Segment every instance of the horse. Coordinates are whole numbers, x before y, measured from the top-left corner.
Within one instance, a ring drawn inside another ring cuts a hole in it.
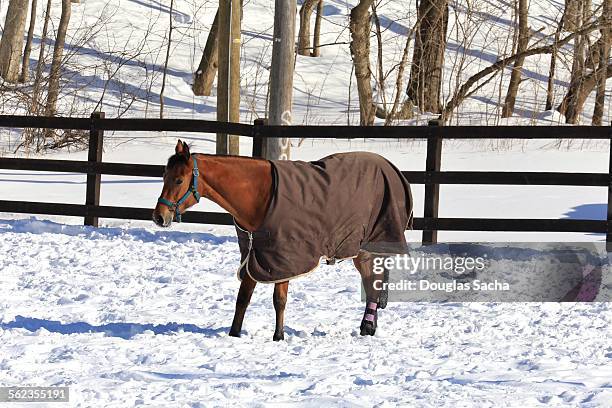
[[[388,296],[386,285],[389,270],[384,270],[383,277],[374,265],[376,256],[384,256],[406,247],[404,231],[412,227],[412,200],[410,187],[399,171],[385,159],[372,153],[346,153],[324,159],[319,162],[275,161],[246,157],[191,153],[188,145],[179,139],[174,153],[168,160],[163,177],[163,188],[152,215],[154,223],[162,227],[169,227],[173,221],[180,222],[182,214],[204,197],[218,204],[234,218],[241,254],[239,277],[241,282],[236,301],[234,316],[229,336],[240,337],[244,316],[257,283],[274,283],[273,301],[276,317],[273,341],[284,340],[284,314],[287,302],[289,280],[316,269],[321,258],[332,264],[337,260],[351,259],[361,278],[365,293],[366,307],[360,326],[360,334],[374,336],[377,327],[378,310],[386,307]],[[353,183],[347,180],[355,171],[360,172]],[[315,244],[311,236],[321,237],[323,244]],[[300,198],[283,201],[283,197],[290,195]],[[364,242],[366,232],[368,244],[381,244],[370,248]],[[333,179],[338,179],[331,189],[327,188]],[[389,252],[387,245],[398,244]],[[328,212],[327,221],[315,221],[324,218]],[[372,182],[363,181],[367,178],[374,178]],[[286,272],[295,268],[295,274]],[[332,234],[335,240],[327,239]],[[355,209],[356,203],[363,203]]]

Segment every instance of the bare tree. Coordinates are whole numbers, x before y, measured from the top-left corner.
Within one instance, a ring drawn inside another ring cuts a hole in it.
[[[369,10],[372,4],[373,0],[360,0],[358,5],[351,10],[349,26],[352,40],[350,45],[358,91],[360,110],[360,125],[373,125],[376,110],[373,103],[373,95],[371,81],[370,56],[370,44],[369,40],[370,32],[370,14]]]
[[[170,0],[169,19],[169,23],[168,38],[165,58],[162,79],[162,83],[159,96],[160,104],[160,119],[163,119],[164,111],[164,94],[167,76],[167,70],[169,62],[172,41],[173,25],[174,0]]]
[[[507,92],[504,105],[502,109],[502,117],[506,118],[512,116],[513,112],[519,85],[521,81],[521,72],[525,57],[518,57],[514,63]],[[518,0],[517,10],[518,20],[518,37],[516,53],[522,53],[528,48],[529,38],[530,38],[528,22],[528,9],[527,0]]]
[[[407,33],[401,59],[397,65],[397,73],[393,101],[390,110],[387,110],[387,104],[384,97],[382,107],[377,104],[375,114],[377,118],[384,119],[386,126],[391,124],[393,120],[404,120],[413,118],[414,114],[412,101],[408,99],[401,101],[401,97],[405,94],[403,86],[404,73],[406,68],[411,41],[416,25]],[[378,43],[379,48],[378,59],[380,62],[382,58],[382,42],[379,38]],[[379,88],[384,88],[384,82],[378,79]],[[382,72],[382,64],[379,63],[378,71]],[[377,38],[381,37],[377,26]]]
[[[513,63],[519,58],[542,54],[549,54],[556,48],[558,49],[578,36],[587,34],[601,27],[600,24],[588,24],[579,30],[551,44],[544,46],[530,48],[521,53],[500,59],[491,65],[470,76],[456,91],[453,96],[446,105],[441,115],[441,119],[448,120],[453,112],[464,100],[491,80],[496,73]],[[471,88],[484,79],[474,90]]]
[[[60,74],[66,34],[71,14],[71,0],[62,0],[62,8],[61,15],[55,42],[48,84],[48,90],[45,114],[48,116],[54,116],[56,112],[59,92]]]
[[[19,82],[24,82],[28,81],[29,77],[29,62],[35,26],[37,10],[37,0],[32,0],[30,20],[26,43],[24,50],[22,64],[22,68],[21,73],[19,78]]]
[[[417,17],[419,24],[416,31],[413,59],[407,91],[408,98],[423,112],[440,112],[441,108],[440,95],[441,91],[444,56],[446,45],[446,36],[448,25],[448,0],[421,0],[418,9]]]
[[[569,99],[564,99],[563,103],[558,107],[559,112],[565,115],[566,123],[574,124],[577,123],[581,110],[582,105],[577,97],[582,94],[583,81],[585,76],[586,48],[588,39],[587,34],[583,34],[576,37],[574,41],[574,51],[571,76],[570,85],[570,90],[568,91]],[[591,15],[590,4],[590,0],[578,0],[577,8],[580,14],[578,20],[579,27],[585,25],[588,21]]]
[[[194,75],[194,80],[192,88],[195,95],[202,96],[209,96],[211,93],[214,81],[218,68],[218,48],[219,34],[218,26],[219,12],[218,9],[210,30],[200,63],[196,72]]]
[[[586,101],[591,92],[594,90],[601,78],[605,75],[606,80],[612,76],[612,64],[608,64],[604,69],[599,69],[584,76],[582,80],[582,87],[570,87],[567,93],[558,108],[560,110],[572,103],[577,112],[581,112]]]
[[[47,0],[42,33],[34,81],[32,92],[32,96],[30,110],[33,115],[38,115],[41,105],[42,105],[39,100],[39,96],[42,84],[42,78],[45,61],[45,46],[48,36],[48,29],[49,25],[52,0]]]
[[[547,84],[547,97],[545,105],[545,110],[550,110],[553,108],[554,98],[554,82],[556,65],[558,50],[556,46],[553,46],[550,59],[549,74]],[[563,14],[554,35],[554,45],[558,42],[564,24],[565,14]]]
[[[16,83],[19,79],[20,67],[23,44],[23,36],[27,17],[28,5],[28,0],[10,0],[7,11],[4,28],[0,42],[0,74],[6,82]]]
[[[238,0],[219,0],[219,31],[218,54],[219,64],[217,98],[217,122],[240,122],[240,63],[241,41],[241,16],[242,2]],[[239,155],[239,136],[218,132],[216,140],[216,154],[223,155]]]
[[[376,39],[377,59],[375,79],[377,84],[378,92],[378,96],[376,104],[377,108],[376,111],[382,113],[387,111],[386,88],[385,81],[386,77],[383,66],[383,45],[382,30],[379,16],[378,15],[376,2],[373,2],[371,6],[372,12],[372,18],[374,23]],[[382,107],[378,108],[380,102],[382,102]],[[386,116],[378,114],[377,116]]]
[[[303,3],[299,13],[300,17],[300,25],[298,35],[298,55],[311,56],[310,34],[310,22],[312,13],[320,0],[305,0]]]
[[[582,4],[583,0],[565,0],[565,11],[564,13],[565,17],[563,20],[563,27],[565,30],[573,32],[579,28],[582,14]]]
[[[319,0],[317,6],[315,24],[313,39],[313,50],[311,55],[314,57],[320,57],[320,38],[321,24],[323,12],[323,0]]]
[[[597,70],[597,86],[595,103],[592,120],[592,125],[601,126],[603,123],[603,116],[606,88],[605,86],[607,79],[606,65],[610,54],[610,48],[612,44],[612,0],[604,0],[604,3],[602,13],[602,20],[604,23],[601,30],[601,37],[595,47],[599,46],[599,55],[598,60],[599,66]]]

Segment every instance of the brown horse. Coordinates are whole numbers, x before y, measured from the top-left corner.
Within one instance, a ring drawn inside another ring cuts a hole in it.
[[[274,186],[274,174],[271,163],[267,160],[233,156],[219,156],[203,154],[191,154],[187,144],[179,140],[175,149],[175,154],[169,158],[164,175],[164,185],[158,202],[153,213],[153,219],[156,224],[163,227],[169,227],[173,220],[180,221],[181,214],[199,201],[200,197],[204,197],[218,204],[234,217],[235,223],[247,232],[258,231],[271,204]],[[377,323],[377,309],[386,306],[386,293],[380,290],[381,286],[374,283],[382,278],[374,274],[373,261],[374,257],[371,253],[360,250],[356,256],[352,256],[354,264],[361,276],[366,295],[366,308],[361,325],[361,335],[374,335]],[[239,338],[246,310],[257,282],[247,273],[243,275],[237,298],[235,313],[229,335]],[[273,304],[276,312],[276,323],[273,341],[284,339],[284,316],[289,280],[274,282]]]

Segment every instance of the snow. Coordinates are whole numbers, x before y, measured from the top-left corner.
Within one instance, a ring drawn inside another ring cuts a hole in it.
[[[432,406],[611,406],[612,346],[610,303],[392,303],[381,313],[376,337],[363,338],[357,331],[363,312],[358,275],[349,263],[321,267],[316,273],[290,283],[284,342],[273,342],[272,285],[258,285],[248,310],[241,339],[228,337],[239,282],[234,278],[239,259],[235,234],[231,227],[183,224],[164,231],[147,222],[102,219],[102,228],[83,227],[81,218],[0,213],[0,385],[70,385],[72,406],[268,406]],[[124,111],[132,95],[138,96],[125,117],[157,117],[166,32],[171,16],[178,30],[169,65],[165,117],[215,119],[216,96],[194,97],[189,86],[218,3],[181,1],[172,17],[163,3],[143,0],[122,1],[84,0],[74,6],[68,41],[72,59],[65,72],[64,99],[60,111],[86,115],[98,104],[111,118]],[[339,43],[322,48],[322,58],[297,57],[293,116],[295,124],[342,124],[358,122],[357,96],[348,48],[347,14],[354,1],[326,1],[322,44]],[[440,217],[606,219],[606,187],[442,185]],[[609,142],[486,140],[444,142],[442,170],[609,172]],[[465,2],[452,3],[443,98],[448,101],[458,77],[463,80],[508,51],[507,34],[512,18],[507,2],[473,1],[477,24],[459,26],[466,18]],[[509,71],[480,89],[462,105],[451,123],[494,125],[512,124],[557,125],[565,121],[556,111],[544,111],[543,103],[548,69],[548,56],[527,58],[514,118],[499,119],[499,93],[507,84]],[[241,121],[247,123],[265,114],[274,2],[253,0],[244,3]],[[214,134],[105,132],[105,162],[164,164],[178,137],[193,144],[192,151],[214,152]],[[82,204],[85,194],[85,175],[1,170],[1,199]],[[380,153],[403,170],[424,170],[426,145],[423,141],[306,139],[300,145],[294,140],[293,159],[313,160],[334,152],[364,150]],[[153,207],[162,186],[159,179],[102,175],[101,205]],[[383,2],[377,7],[384,28],[385,66],[388,70],[399,59],[407,31],[415,21],[414,2]],[[603,241],[603,234],[439,232],[442,241]],[[21,136],[15,131],[1,130],[1,155],[86,160],[86,152],[67,150],[40,155],[14,151]],[[530,2],[531,28],[553,30],[561,2],[538,0]],[[562,57],[555,86],[557,103],[566,89],[570,67]],[[415,216],[423,216],[423,185],[414,186]],[[580,123],[589,124],[594,95],[590,95]],[[194,210],[220,211],[219,207],[204,199]],[[22,107],[5,102],[2,113],[23,113]],[[391,74],[385,98],[391,101],[395,76]],[[424,124],[432,115],[420,115],[406,124]],[[241,138],[241,152],[251,152],[250,139]],[[408,232],[408,239],[417,243],[421,232]],[[54,25],[59,17],[59,3],[53,3]],[[606,103],[604,121],[610,123],[610,105]],[[1,22],[9,2],[0,2]],[[32,55],[37,56],[39,42],[35,40]]]
[[[612,371],[612,311],[609,303],[392,303],[381,313],[375,338],[359,337],[358,327],[363,313],[359,276],[349,263],[321,267],[316,273],[290,283],[284,342],[272,342],[274,315],[271,285],[258,285],[247,313],[240,340],[228,336],[239,283],[234,275],[240,259],[235,235],[230,227],[182,224],[165,231],[147,222],[102,219],[103,228],[82,227],[80,218],[0,214],[0,385],[70,385],[73,406],[256,406],[293,403],[299,406],[577,406],[609,406]],[[605,219],[607,188],[520,186],[442,186],[441,216],[578,218]],[[443,167],[449,170],[500,170],[605,172],[608,158],[604,146],[561,149],[524,144],[509,147],[450,142],[445,145]],[[84,199],[84,175],[3,171],[2,192],[7,199],[31,200],[33,191],[41,201],[80,202]],[[424,142],[308,141],[293,151],[298,158],[311,159],[336,151],[369,149],[383,154],[404,170],[424,168]],[[153,207],[162,185],[159,179],[103,176],[102,204]],[[603,234],[439,232],[441,241],[603,241]],[[105,161],[162,163],[172,150],[171,143],[133,144],[105,151]],[[416,215],[422,215],[423,186],[415,186]],[[195,151],[212,151],[214,142],[195,138]],[[203,200],[197,210],[219,210],[214,204]],[[60,153],[52,156],[82,158],[84,153]],[[419,241],[420,231],[407,233],[409,240]]]
[[[33,219],[0,222],[0,253],[11,255],[1,259],[2,281],[0,288],[0,384],[70,385],[72,406],[208,406],[282,404],[292,402],[300,406],[500,406],[609,406],[612,373],[611,312],[609,303],[579,304],[536,303],[472,304],[391,303],[381,314],[376,337],[366,338],[357,335],[362,312],[358,273],[347,263],[324,267],[315,274],[290,283],[284,342],[272,342],[274,315],[271,303],[272,285],[259,285],[247,313],[242,338],[228,337],[238,283],[234,276],[239,257],[235,237],[130,228],[93,228],[60,224]]]

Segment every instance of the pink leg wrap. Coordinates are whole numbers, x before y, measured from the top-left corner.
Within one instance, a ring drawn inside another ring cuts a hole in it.
[[[366,312],[364,316],[364,320],[367,321],[374,322],[375,320],[375,315],[377,308],[377,303],[371,302],[367,302]]]

